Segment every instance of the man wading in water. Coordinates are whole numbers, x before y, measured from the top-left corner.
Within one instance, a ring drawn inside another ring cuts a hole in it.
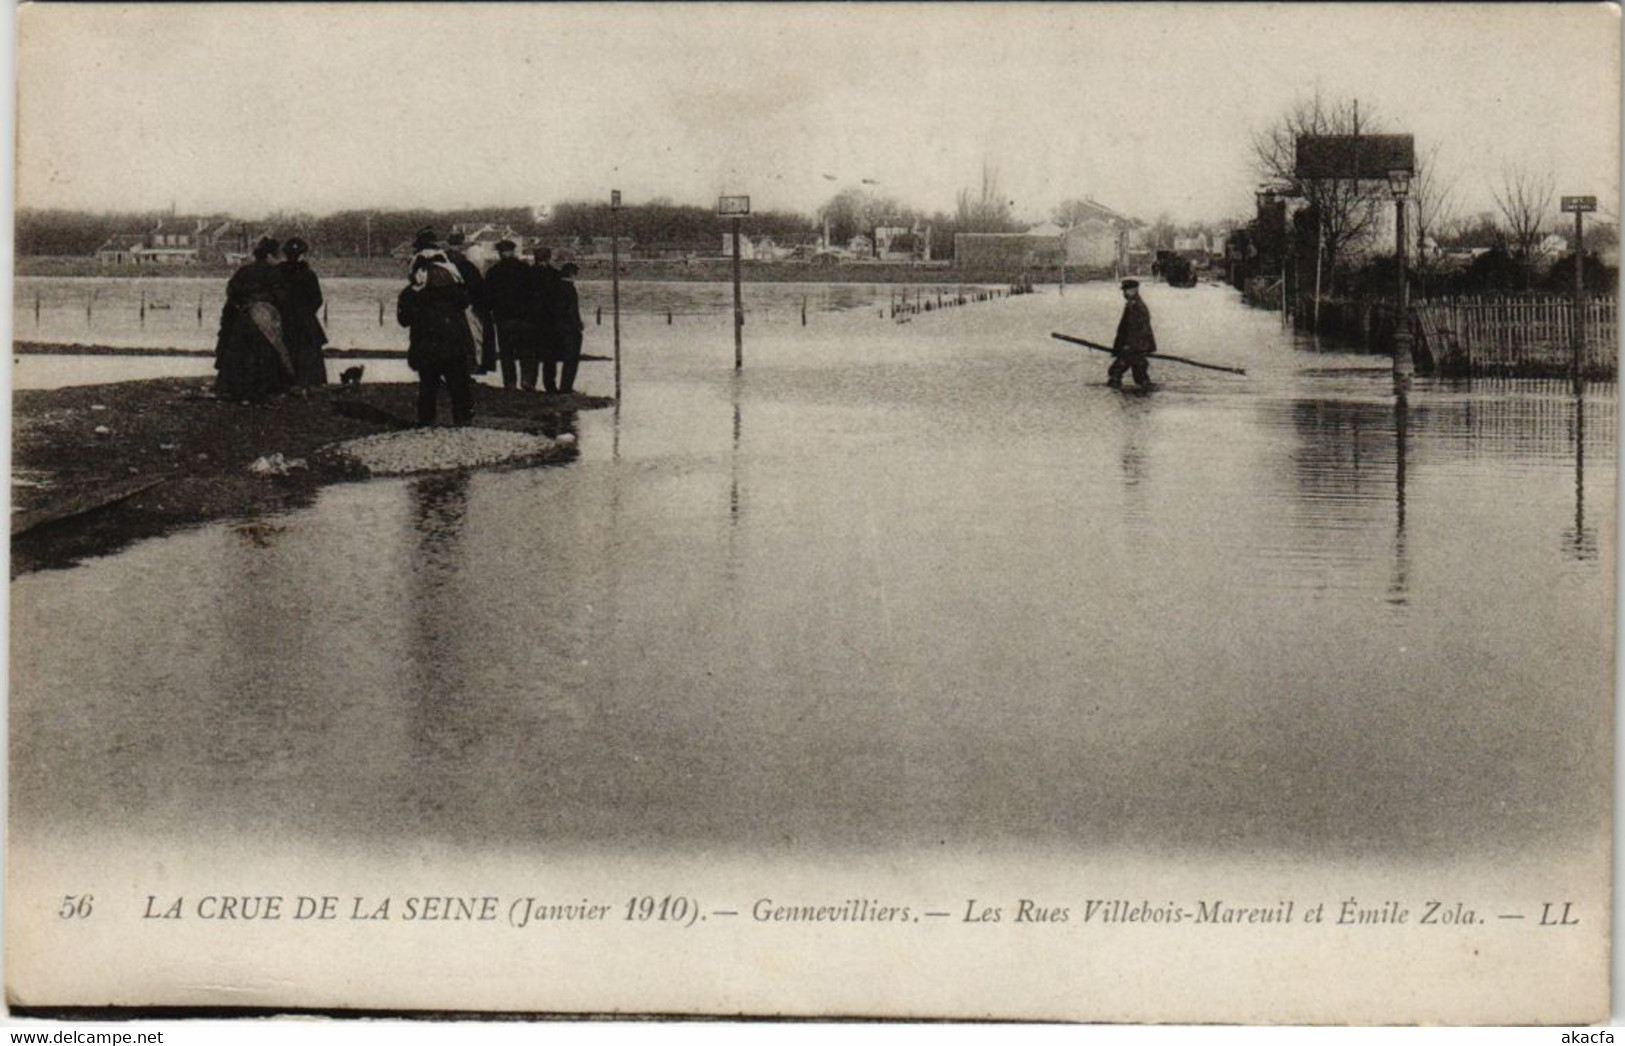
[[[1151,384],[1148,367],[1148,356],[1157,351],[1149,311],[1139,295],[1139,283],[1135,280],[1124,280],[1121,285],[1125,306],[1112,347],[1115,358],[1108,371],[1108,386],[1121,389],[1123,372],[1131,370],[1136,387],[1149,388]]]

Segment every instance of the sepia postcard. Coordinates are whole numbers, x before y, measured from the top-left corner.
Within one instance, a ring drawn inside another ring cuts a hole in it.
[[[5,981],[9,1013],[650,1015],[1248,1024],[1586,1024],[1609,1018],[1617,545],[1620,8],[1602,4],[378,4],[44,3],[17,9]]]

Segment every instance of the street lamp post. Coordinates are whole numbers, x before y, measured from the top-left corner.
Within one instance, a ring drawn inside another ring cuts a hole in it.
[[[1388,172],[1389,184],[1396,204],[1396,255],[1398,276],[1393,357],[1393,374],[1402,389],[1413,373],[1412,340],[1409,323],[1408,283],[1405,207],[1412,172],[1405,168],[1395,168]]]
[[[1281,206],[1282,221],[1280,245],[1280,278],[1278,286],[1280,299],[1280,316],[1283,329],[1289,324],[1288,301],[1288,263],[1291,253],[1291,241],[1289,215],[1284,196],[1268,185],[1260,185],[1255,192],[1256,211],[1260,222],[1264,218],[1266,209],[1279,202]]]

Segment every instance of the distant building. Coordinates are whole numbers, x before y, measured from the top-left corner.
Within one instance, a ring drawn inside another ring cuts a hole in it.
[[[771,237],[764,236],[756,238],[741,234],[738,239],[740,261],[775,261],[780,257],[779,250]],[[722,244],[722,253],[724,258],[733,259],[734,239],[731,232],[725,232],[721,234]]]
[[[1552,259],[1558,258],[1571,252],[1569,239],[1560,235],[1549,233],[1536,245],[1534,252],[1537,257]]]
[[[1193,259],[1200,257],[1205,259],[1210,251],[1208,237],[1202,231],[1193,236],[1174,236],[1173,253]]]
[[[1138,224],[1132,219],[1090,199],[1083,202],[1082,211],[1076,215],[1073,224],[1062,233],[1066,265],[1082,269],[1128,271],[1131,250],[1139,245]]]
[[[875,257],[880,261],[893,262],[914,262],[929,259],[931,239],[929,226],[917,225],[911,226],[879,226],[874,229],[873,244]]]
[[[629,236],[594,236],[581,238],[578,242],[579,257],[585,259],[608,260],[614,259],[617,249],[622,259],[630,259],[636,247],[634,239]]]
[[[490,266],[497,258],[496,244],[504,239],[515,243],[517,251],[523,252],[527,245],[527,238],[507,224],[482,221],[458,223],[451,226],[449,234],[461,233],[464,238],[463,252],[470,260],[483,267]],[[411,245],[407,245],[409,254]]]
[[[108,264],[179,266],[222,263],[228,260],[227,255],[242,247],[243,227],[229,219],[171,216],[161,220],[151,230],[140,233],[115,233],[95,251],[96,260]]]
[[[693,258],[705,253],[707,244],[681,241],[635,243],[630,248],[622,247],[629,257],[645,260],[684,260]],[[623,246],[627,241],[623,238]]]
[[[114,265],[136,264],[137,252],[146,246],[145,233],[135,232],[119,232],[109,237],[95,252],[95,258],[100,263]]]
[[[1008,270],[1017,269],[1059,267],[1065,257],[1065,249],[1061,235],[1021,233],[957,233],[954,238],[955,248],[954,265],[960,268],[990,267]]]

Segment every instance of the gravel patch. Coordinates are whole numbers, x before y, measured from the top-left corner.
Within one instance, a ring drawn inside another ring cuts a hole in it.
[[[561,445],[545,436],[469,426],[424,428],[373,435],[336,444],[332,449],[337,455],[364,468],[372,476],[386,476],[519,463],[553,454]]]

